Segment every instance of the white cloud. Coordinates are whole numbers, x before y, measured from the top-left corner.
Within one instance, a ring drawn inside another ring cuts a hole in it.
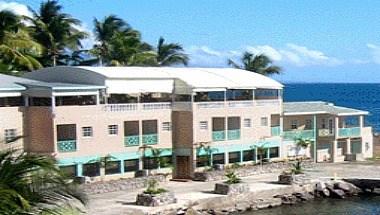
[[[15,2],[8,2],[0,1],[0,11],[4,10],[8,10],[13,12],[18,15],[22,15],[32,17],[32,12],[30,11],[26,5]]]
[[[86,23],[82,23],[81,25],[77,25],[74,27],[80,31],[86,32],[88,35],[89,36],[85,39],[81,40],[81,42],[84,50],[85,49],[91,49],[96,42],[95,36]]]
[[[228,59],[238,60],[244,51],[250,52],[254,54],[264,54],[271,58],[276,64],[283,65],[290,65],[299,67],[310,66],[335,66],[343,64],[344,62],[334,57],[331,57],[322,52],[322,51],[310,49],[304,46],[297,45],[292,43],[290,43],[281,48],[276,48],[269,45],[248,46],[245,48],[238,51],[236,50],[223,51],[215,50],[209,47],[205,46],[193,46],[188,49],[186,49],[190,56],[191,61],[189,62],[193,65],[200,66],[210,66],[225,67]]]
[[[368,43],[367,46],[370,50],[371,55],[372,57],[372,61],[377,64],[380,64],[380,46],[374,45],[376,44]]]

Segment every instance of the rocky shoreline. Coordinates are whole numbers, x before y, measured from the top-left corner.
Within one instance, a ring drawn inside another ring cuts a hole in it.
[[[342,199],[348,197],[360,195],[368,191],[368,183],[373,187],[380,186],[380,180],[376,180],[376,184],[373,180],[357,179],[353,181],[360,181],[361,187],[349,182],[354,179],[341,180],[325,179],[312,180],[310,179],[303,183],[293,184],[290,188],[278,189],[264,193],[251,192],[238,195],[231,195],[207,199],[200,202],[195,202],[187,207],[184,207],[160,212],[155,214],[188,215],[220,215],[239,214],[248,211],[260,210],[262,209],[276,207],[283,205],[290,205],[312,200],[316,198],[337,198]]]

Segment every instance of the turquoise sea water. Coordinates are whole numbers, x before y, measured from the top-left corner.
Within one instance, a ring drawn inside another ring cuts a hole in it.
[[[284,97],[284,101],[322,101],[320,100],[331,102],[337,105],[360,109],[365,110],[370,112],[370,115],[366,119],[366,124],[373,126],[375,132],[380,132],[380,84],[343,84],[327,83],[299,84],[293,83],[291,84],[285,84]]]
[[[380,215],[380,196],[363,196],[361,197],[352,197],[344,199],[318,199],[307,202],[300,203],[295,205],[284,205],[279,207],[257,211],[253,211],[245,213],[247,215]]]

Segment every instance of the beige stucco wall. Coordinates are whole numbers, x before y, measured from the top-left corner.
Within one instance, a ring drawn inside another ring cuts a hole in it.
[[[23,148],[23,145],[24,139],[18,139],[17,141],[10,143],[5,143],[5,129],[16,129],[17,136],[23,136],[24,134],[23,121],[24,108],[22,107],[0,107],[0,150],[9,149],[19,149]]]
[[[77,140],[77,152],[70,152],[58,153],[58,158],[84,156],[96,155],[103,156],[111,153],[130,152],[134,152],[138,151],[139,146],[125,147],[124,144],[124,121],[140,121],[140,134],[142,131],[141,126],[143,120],[157,120],[158,136],[160,142],[152,147],[161,148],[172,148],[171,131],[162,131],[162,122],[171,122],[171,109],[159,110],[124,111],[115,112],[105,111],[102,104],[96,106],[60,106],[55,108],[54,113],[55,113],[54,124],[55,135],[54,142],[56,142],[56,125],[63,124],[76,124]],[[93,137],[82,137],[82,128],[87,126],[93,127]],[[118,125],[118,135],[108,135],[108,125]]]
[[[369,158],[373,157],[373,140],[372,127],[364,127],[361,129],[362,143],[362,151],[363,155],[365,158]],[[367,143],[369,144],[366,144]]]

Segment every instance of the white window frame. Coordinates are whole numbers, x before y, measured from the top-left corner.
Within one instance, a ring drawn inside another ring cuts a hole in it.
[[[200,121],[199,124],[199,129],[202,130],[208,130],[209,125],[208,127],[208,121]]]
[[[263,126],[268,126],[269,125],[268,118],[269,117],[261,117],[260,120],[260,125]]]
[[[90,138],[93,137],[93,127],[91,126],[86,126],[82,127],[82,137],[86,138]]]
[[[113,136],[117,136],[118,134],[118,125],[112,124],[114,125],[108,125],[108,135]]]
[[[4,138],[6,143],[9,143],[13,141],[14,140],[15,140],[17,132],[17,129],[13,128],[11,129],[5,129],[4,132]]]
[[[251,128],[252,126],[252,122],[251,118],[244,118],[243,120],[243,124],[244,128]]]
[[[162,122],[162,130],[165,131],[171,131],[172,129],[171,122]]]

